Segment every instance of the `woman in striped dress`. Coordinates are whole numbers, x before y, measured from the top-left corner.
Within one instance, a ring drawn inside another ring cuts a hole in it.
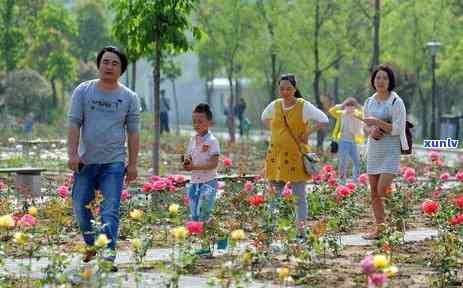
[[[385,215],[384,208],[384,199],[386,190],[391,184],[396,175],[400,172],[400,162],[401,148],[405,150],[409,149],[405,134],[406,113],[405,106],[402,100],[393,90],[395,87],[395,78],[393,70],[389,67],[385,65],[380,65],[373,71],[370,81],[372,86],[377,92],[367,99],[364,105],[364,121],[367,126],[366,131],[368,135],[367,154],[367,173],[369,177],[373,215],[375,220],[375,227],[373,231],[365,235],[364,238],[369,239],[377,239],[380,235],[384,222]]]

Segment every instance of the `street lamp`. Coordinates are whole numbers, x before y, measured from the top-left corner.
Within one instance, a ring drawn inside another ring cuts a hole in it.
[[[432,42],[428,42],[426,46],[430,48],[432,59],[432,112],[431,133],[431,138],[433,139],[437,139],[439,127],[438,126],[439,121],[438,120],[436,116],[436,110],[438,109],[437,105],[441,106],[438,103],[436,106],[436,83],[435,76],[436,60],[436,56],[438,48],[442,45],[440,42],[434,41],[430,41]]]

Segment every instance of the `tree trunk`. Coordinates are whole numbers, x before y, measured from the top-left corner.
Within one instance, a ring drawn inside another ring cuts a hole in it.
[[[278,76],[276,65],[277,60],[277,56],[275,52],[272,51],[271,54],[271,68],[272,70],[271,75],[270,96],[269,103],[276,99],[277,97],[276,93],[277,87],[276,87],[278,80],[279,74]]]
[[[320,5],[319,0],[317,0],[315,8],[316,10],[315,18],[314,43],[314,55],[315,67],[314,72],[313,89],[316,105],[319,109],[323,109],[320,97],[320,81],[322,74],[320,67],[319,50],[319,35],[321,26]],[[324,134],[320,129],[317,133],[317,148],[322,149],[323,144]]]
[[[131,77],[132,76],[130,89],[135,92],[136,90],[136,73],[137,61],[135,60],[132,64],[132,73]]]
[[[380,10],[380,0],[375,0],[374,6],[373,27],[373,52],[370,70],[371,72],[380,62]]]
[[[161,59],[162,55],[159,33],[156,33],[155,46],[155,67],[153,71],[154,91],[154,139],[152,155],[153,164],[152,162],[153,171],[153,175],[159,175],[160,169],[159,165],[160,161],[160,83]]]
[[[423,139],[426,139],[429,134],[428,133],[428,125],[427,118],[429,113],[428,112],[428,104],[425,100],[424,94],[421,87],[418,88],[419,102],[421,103],[422,107],[421,112],[422,110],[421,117],[422,131],[422,135],[421,135]]]
[[[333,100],[335,104],[336,104],[340,103],[339,96],[339,82],[340,76],[339,78],[340,72],[340,61],[338,61],[334,64],[334,68],[337,72],[336,75],[334,79],[333,88]],[[340,57],[340,52],[338,48],[336,53],[338,58]]]
[[[277,69],[277,59],[275,39],[275,31],[274,24],[271,19],[267,14],[262,0],[257,2],[258,6],[258,10],[261,14],[267,25],[267,27],[270,37],[270,43],[269,52],[271,67],[270,78],[265,71],[265,75],[267,79],[267,87],[269,90],[269,103],[273,101],[273,100],[277,98],[276,86],[278,81],[278,77],[279,77]]]
[[[51,79],[50,82],[52,90],[52,107],[55,108],[58,106],[58,98],[56,85],[56,81],[53,79]]]
[[[213,106],[212,99],[212,97],[214,89],[214,85],[213,83],[214,77],[210,77],[208,80],[207,78],[205,82],[206,98],[206,103],[211,107]]]
[[[230,94],[229,101],[229,106],[227,118],[227,126],[229,131],[230,143],[234,143],[235,141],[235,133],[234,112],[234,94],[233,76],[233,72],[230,72],[228,77]]]
[[[180,127],[179,110],[178,101],[176,93],[176,90],[175,79],[171,79],[172,88],[173,92],[174,103],[175,107],[176,121],[176,135],[178,136],[180,133]]]

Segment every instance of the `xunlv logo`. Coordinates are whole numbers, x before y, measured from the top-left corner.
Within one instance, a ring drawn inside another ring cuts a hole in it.
[[[454,140],[450,138],[445,139],[447,140],[427,140],[429,139],[424,140],[424,148],[449,148],[454,149],[458,148],[458,146],[459,140]]]

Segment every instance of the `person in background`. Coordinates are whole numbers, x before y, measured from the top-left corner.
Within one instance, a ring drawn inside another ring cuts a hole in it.
[[[29,114],[25,117],[23,125],[23,130],[25,134],[30,135],[32,134],[33,130],[34,120],[34,116],[32,112],[31,113],[27,113]]]
[[[244,98],[241,97],[235,107],[235,114],[239,120],[239,130],[240,136],[243,136],[244,134],[244,114],[246,107],[246,103],[244,99]]]
[[[355,98],[349,97],[341,104],[336,105],[330,108],[328,112],[330,115],[336,119],[336,124],[332,134],[332,139],[338,143],[339,151],[339,177],[341,181],[345,181],[348,175],[347,171],[348,169],[348,158],[350,157],[353,163],[353,171],[352,180],[357,183],[360,172],[360,158],[357,144],[362,144],[365,140],[363,133],[363,122],[357,118],[363,118],[362,114],[363,114],[361,107]]]
[[[165,96],[165,90],[161,90],[160,109],[160,131],[161,135],[164,132],[170,133],[169,122],[170,100]]]

